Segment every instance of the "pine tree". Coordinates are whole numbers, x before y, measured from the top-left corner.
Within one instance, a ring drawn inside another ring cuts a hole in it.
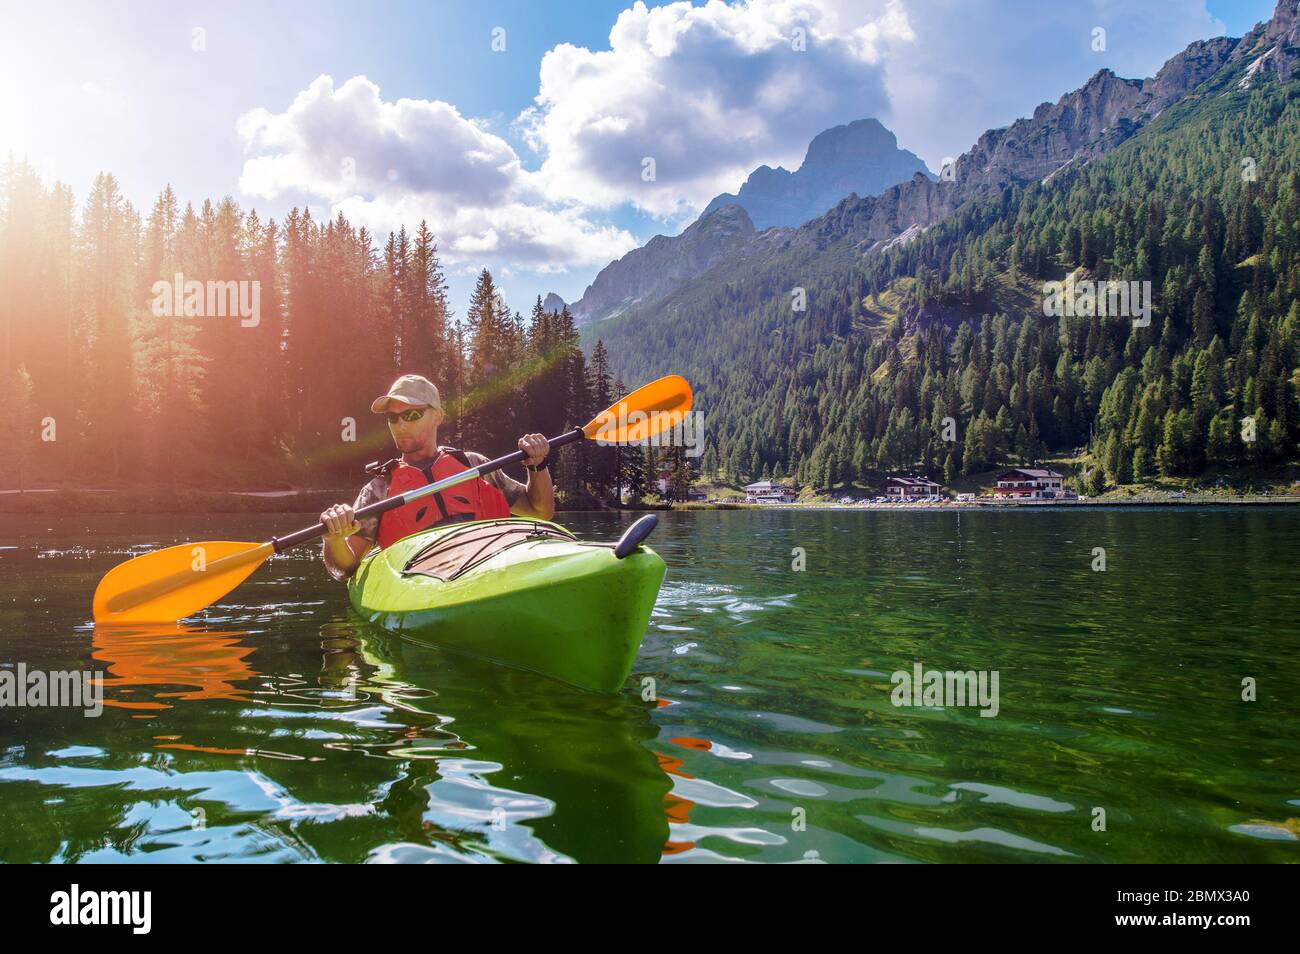
[[[146,224],[139,284],[143,290],[131,319],[132,365],[136,388],[134,412],[142,430],[142,460],[146,473],[175,489],[179,467],[199,454],[202,430],[193,423],[203,418],[202,388],[208,364],[199,347],[200,321],[177,313],[177,302],[171,301],[171,308],[155,307],[154,281],[171,290],[176,273],[185,274],[178,250],[179,206],[170,186],[166,187],[154,204]]]
[[[281,224],[241,210],[231,198],[181,204],[169,186],[159,194],[144,222],[124,199],[113,176],[100,175],[79,213],[70,188],[45,188],[29,164],[0,162],[0,392],[22,372],[32,404],[52,416],[58,439],[33,458],[37,480],[89,458],[96,461],[94,481],[230,486],[265,483],[268,474],[301,482],[354,482],[388,437],[365,412],[374,394],[402,370],[426,374],[440,386],[448,412],[439,438],[489,452],[511,449],[526,429],[555,434],[590,419],[592,397],[611,403],[607,352],[590,375],[571,313],[547,314],[525,331],[522,315],[511,312],[485,271],[466,322],[453,318],[433,231],[423,222],[411,237],[403,225],[379,250],[369,230],[355,227],[341,214],[318,224],[308,210],[292,209]],[[584,499],[589,466],[583,450],[559,455],[570,500]],[[177,274],[202,288],[198,296],[169,302]],[[615,460],[596,476],[612,496],[621,464]],[[364,450],[346,446],[347,420],[359,425]],[[258,315],[237,314],[254,285],[258,291]],[[208,305],[237,308],[235,313],[207,315]]]
[[[135,385],[131,374],[129,320],[132,308],[139,229],[137,216],[121,194],[115,177],[102,173],[95,178],[83,215],[80,254],[85,261],[79,298],[82,328],[87,341],[85,392],[99,398],[84,402],[80,408],[88,441],[83,456],[101,462],[100,475],[115,481],[124,477],[124,463],[133,457],[133,439],[138,436],[128,416],[134,403]]]
[[[597,446],[588,447],[588,489],[599,500],[608,500],[616,495],[618,479],[618,454],[616,446]],[[602,341],[597,340],[586,373],[587,392],[591,407],[601,409],[611,406],[615,398],[609,367],[608,354]]]
[[[468,353],[469,388],[462,403],[464,426],[472,435],[475,448],[490,454],[504,453],[514,446],[518,436],[514,418],[516,400],[515,383],[511,375],[510,357],[513,349],[511,317],[489,271],[485,269],[480,272],[466,315],[466,330]]]
[[[20,493],[24,490],[31,461],[35,454],[37,425],[33,398],[34,392],[32,380],[24,365],[19,364],[10,376],[2,391],[4,412],[0,419],[0,441],[6,449],[4,469]]]

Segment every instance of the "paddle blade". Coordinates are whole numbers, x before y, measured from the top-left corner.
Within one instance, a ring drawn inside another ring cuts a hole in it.
[[[681,423],[692,407],[693,399],[692,391],[687,381],[679,375],[668,375],[641,387],[604,411],[582,428],[586,437],[607,444],[637,443],[672,429]]]
[[[171,547],[136,557],[117,566],[100,581],[93,598],[93,615],[96,623],[150,623],[174,621],[192,615],[228,593],[274,553],[274,545],[229,541],[209,541]]]

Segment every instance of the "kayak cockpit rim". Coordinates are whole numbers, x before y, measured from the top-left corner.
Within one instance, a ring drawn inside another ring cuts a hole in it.
[[[497,520],[471,522],[461,527],[451,527],[414,554],[401,569],[402,576],[424,575],[447,582],[453,581],[499,553],[526,543],[549,539],[576,542],[574,534],[559,525],[531,518],[506,518]]]

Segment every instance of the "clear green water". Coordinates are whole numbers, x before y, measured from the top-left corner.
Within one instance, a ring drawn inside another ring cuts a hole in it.
[[[302,517],[5,517],[0,543],[0,663],[44,670],[94,668],[105,673],[109,706],[95,719],[69,709],[0,709],[0,859],[7,861],[803,861],[1300,861],[1300,509],[1110,510],[979,513],[705,512],[666,514],[652,541],[670,571],[628,689],[619,697],[592,696],[537,677],[415,646],[360,625],[309,549],[278,557],[184,632],[95,633],[88,603],[98,576],[131,553],[197,538],[261,540],[304,523]],[[919,662],[927,669],[998,670],[1000,713],[983,719],[976,708],[921,709],[892,706],[890,674]],[[566,522],[578,532],[609,539],[627,522],[613,515],[576,515]],[[641,701],[641,678],[654,678],[660,702]],[[1258,701],[1241,701],[1243,677],[1257,680]],[[805,549],[807,570],[791,571],[792,547]],[[1093,547],[1106,548],[1107,571],[1093,572]],[[1106,809],[1106,831],[1093,831],[1096,807]]]

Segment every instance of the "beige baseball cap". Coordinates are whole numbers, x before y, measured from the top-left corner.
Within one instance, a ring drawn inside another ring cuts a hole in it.
[[[426,406],[441,409],[440,397],[437,387],[430,381],[421,375],[407,374],[394,381],[387,394],[376,399],[371,405],[372,413],[385,413],[389,401],[397,401],[414,406]]]

